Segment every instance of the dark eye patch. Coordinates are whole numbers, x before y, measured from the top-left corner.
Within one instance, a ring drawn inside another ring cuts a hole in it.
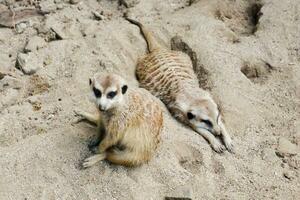
[[[211,121],[209,120],[203,120],[202,118],[201,122],[205,123],[207,126],[212,127],[213,125]]]
[[[100,98],[102,94],[101,95],[101,91],[94,87],[93,86],[93,91],[96,97],[99,98]]]
[[[117,93],[116,91],[112,91],[107,94],[107,98],[110,98],[111,99],[115,97]]]
[[[189,112],[187,114],[187,118],[190,120],[196,117],[195,116],[193,113]]]

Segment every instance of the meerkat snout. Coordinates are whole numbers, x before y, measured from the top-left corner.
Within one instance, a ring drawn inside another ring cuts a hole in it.
[[[108,74],[96,74],[94,77],[89,79],[89,82],[92,92],[93,101],[95,102],[100,111],[107,111],[121,105],[123,100],[123,96],[125,95],[128,88],[127,84],[126,84],[125,80],[116,75]]]

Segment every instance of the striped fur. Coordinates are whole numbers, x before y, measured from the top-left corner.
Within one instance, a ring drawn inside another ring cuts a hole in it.
[[[218,107],[212,98],[209,93],[200,88],[197,77],[194,72],[192,63],[190,57],[186,54],[182,52],[169,50],[160,46],[155,39],[150,31],[149,31],[140,23],[131,19],[126,19],[130,22],[138,26],[147,42],[149,53],[139,59],[136,70],[136,74],[140,84],[140,86],[148,90],[157,97],[164,103],[175,118],[189,126],[204,137],[211,145],[214,150],[218,152],[224,151],[226,147],[231,152],[233,147],[232,141],[223,124]],[[213,135],[222,136],[225,147],[214,137]],[[192,119],[188,119],[188,114],[192,113],[195,117]]]
[[[194,88],[198,88],[198,83],[197,78],[193,70],[191,61],[189,57],[185,54],[181,52],[175,51],[171,51],[163,49],[157,49],[140,59],[137,66],[136,73],[141,87],[145,88],[151,92],[151,93],[159,98],[167,105],[175,101],[176,95],[186,89],[184,87]]]

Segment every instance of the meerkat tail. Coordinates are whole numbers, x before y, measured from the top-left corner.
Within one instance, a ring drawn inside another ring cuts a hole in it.
[[[85,159],[82,165],[85,169],[86,168],[90,167],[100,161],[104,160],[106,157],[106,153],[102,153],[100,154],[96,154],[92,156],[87,158],[88,159]]]
[[[129,167],[137,166],[141,164],[142,162],[142,160],[138,158],[141,156],[138,156],[136,152],[131,151],[127,150],[120,151],[115,149],[111,150],[113,151],[107,152],[107,156],[106,159],[115,164],[117,164]]]
[[[138,26],[140,29],[147,43],[148,49],[150,53],[154,50],[160,48],[160,46],[154,37],[151,31],[148,30],[144,25],[139,22],[132,19],[126,17],[125,19],[129,21],[131,23]]]

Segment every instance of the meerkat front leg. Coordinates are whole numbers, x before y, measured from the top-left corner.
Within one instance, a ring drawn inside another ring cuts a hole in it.
[[[226,147],[228,151],[232,152],[234,151],[233,147],[233,143],[231,138],[230,136],[226,130],[226,129],[222,121],[220,121],[219,125],[221,129],[222,138],[225,146]]]
[[[118,143],[120,137],[114,137],[112,136],[113,134],[111,134],[107,133],[106,135],[101,142],[99,146],[99,153],[103,153],[104,152],[110,147]],[[116,135],[118,134],[114,134],[114,135]]]
[[[100,143],[103,139],[105,137],[106,131],[103,124],[101,123],[102,124],[98,125],[98,134],[99,134],[97,138],[94,139],[89,142],[88,147],[91,152],[95,153],[95,154],[99,152],[98,148],[100,144]]]
[[[197,130],[196,131],[206,139],[210,144],[214,151],[218,152],[219,153],[223,152],[225,149],[225,148],[221,143],[213,134],[206,130],[205,129],[197,128]]]
[[[100,124],[100,120],[101,118],[100,113],[94,114],[89,113],[84,111],[78,110],[76,110],[74,111],[76,115],[82,117],[82,118],[87,120],[92,123],[96,124],[98,127]]]

